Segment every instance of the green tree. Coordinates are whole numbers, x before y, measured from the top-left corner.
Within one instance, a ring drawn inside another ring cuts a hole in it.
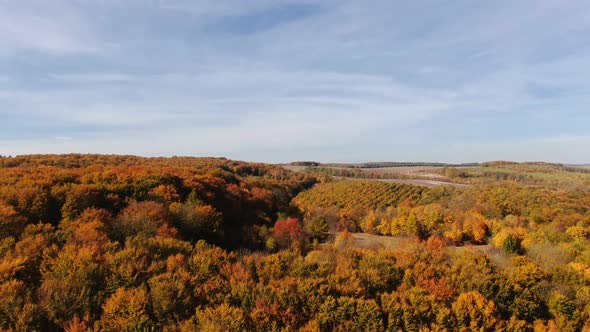
[[[521,251],[521,249],[519,241],[511,234],[509,234],[506,238],[503,243],[503,249],[505,253],[510,254],[519,254]]]
[[[320,241],[324,241],[328,238],[329,234],[329,226],[327,218],[324,216],[317,216],[306,220],[305,225],[305,229],[311,238]]]

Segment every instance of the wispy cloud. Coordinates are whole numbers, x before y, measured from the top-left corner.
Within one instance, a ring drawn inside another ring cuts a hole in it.
[[[17,52],[26,51],[40,52],[52,55],[96,54],[104,51],[101,41],[97,39],[91,22],[87,21],[86,16],[69,3],[59,0],[50,2],[33,0],[22,2],[4,1],[0,2],[0,51],[0,55],[13,55]]]
[[[513,157],[571,162],[584,161],[578,152],[580,147],[590,148],[583,123],[590,123],[590,80],[590,11],[585,1],[499,1],[484,3],[465,1],[390,2],[265,0],[261,1],[113,1],[34,1],[0,3],[0,133],[0,154],[43,152],[107,152],[157,155],[206,154],[274,161],[292,159],[404,159],[467,161]]]
[[[56,74],[54,73],[49,75],[50,78],[59,81],[70,83],[92,84],[97,83],[108,83],[129,82],[134,81],[134,76],[126,74],[119,73],[98,72],[94,73],[76,73]]]

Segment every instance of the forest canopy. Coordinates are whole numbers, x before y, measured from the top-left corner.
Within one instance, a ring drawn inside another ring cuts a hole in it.
[[[0,329],[18,331],[132,331],[153,330],[176,331],[358,331],[436,330],[577,331],[590,329],[590,192],[582,186],[585,174],[561,165],[483,164],[467,171],[471,187],[424,187],[367,180],[341,180],[322,174],[289,171],[278,165],[234,161],[222,158],[142,158],[129,155],[27,155],[0,159]],[[521,177],[490,180],[497,166]]]

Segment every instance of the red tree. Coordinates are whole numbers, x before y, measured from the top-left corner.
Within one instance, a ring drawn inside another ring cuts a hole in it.
[[[283,247],[288,247],[292,244],[296,242],[302,243],[301,242],[303,239],[303,232],[298,219],[296,218],[288,218],[284,220],[278,220],[275,225],[272,231],[272,236],[276,242],[278,246]]]

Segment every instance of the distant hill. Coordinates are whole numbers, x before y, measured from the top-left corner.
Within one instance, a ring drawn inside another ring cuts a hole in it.
[[[375,168],[398,167],[430,166],[433,167],[458,167],[479,166],[479,163],[463,163],[457,164],[451,163],[429,162],[377,162],[355,163],[322,163],[311,161],[298,161],[287,164],[294,166],[316,166],[329,167],[352,168]]]
[[[466,163],[452,163],[430,162],[376,162],[354,163],[324,163],[313,161],[296,161],[288,163],[287,165],[295,166],[318,167],[359,168],[375,168],[398,167],[414,167],[419,166],[442,167],[473,167],[477,166],[490,167],[495,167],[509,165],[550,166],[559,167],[590,167],[590,163],[572,164],[568,164],[537,161],[519,162],[504,160],[495,160],[478,163],[476,162]]]
[[[309,161],[295,161],[287,164],[287,165],[294,166],[319,166],[320,164],[319,162]]]

